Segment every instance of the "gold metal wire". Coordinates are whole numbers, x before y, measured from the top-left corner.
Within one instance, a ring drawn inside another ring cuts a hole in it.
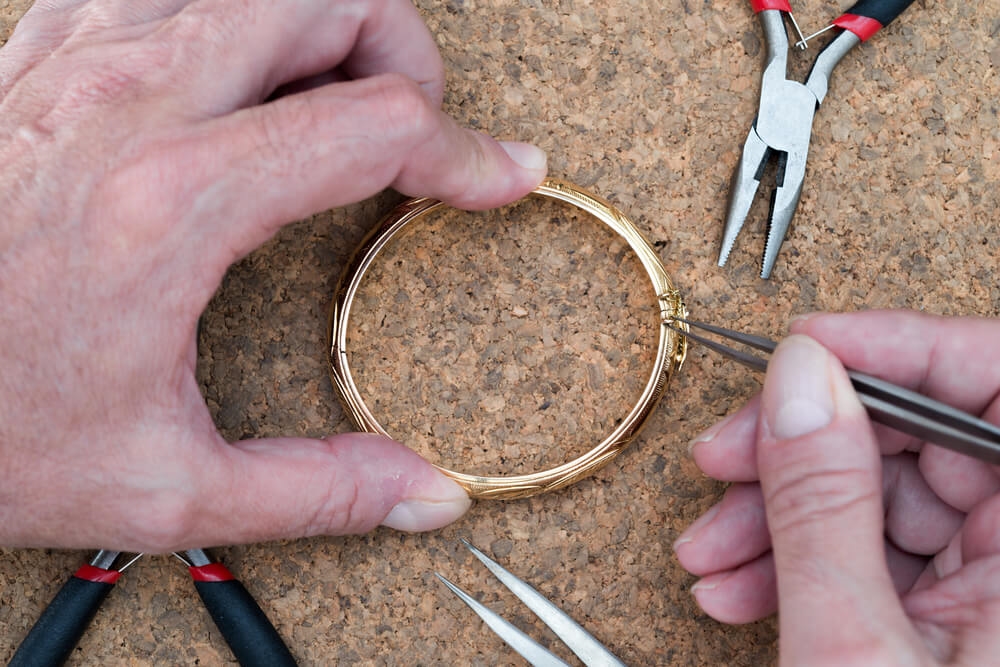
[[[636,405],[611,434],[586,454],[551,469],[528,474],[505,476],[489,476],[461,473],[437,466],[443,473],[457,482],[474,498],[514,499],[527,497],[565,487],[597,471],[621,452],[636,436],[665,392],[670,378],[680,369],[687,352],[687,340],[666,326],[676,317],[687,318],[686,308],[655,250],[626,216],[607,201],[565,181],[548,178],[532,194],[570,204],[597,218],[625,239],[639,258],[654,286],[661,321],[656,359],[647,383]],[[359,430],[391,437],[378,422],[364,401],[352,377],[348,357],[348,323],[351,307],[363,278],[381,252],[403,228],[444,205],[441,201],[425,198],[407,200],[389,213],[364,239],[346,267],[337,287],[330,314],[328,331],[329,359],[333,384],[344,407]]]

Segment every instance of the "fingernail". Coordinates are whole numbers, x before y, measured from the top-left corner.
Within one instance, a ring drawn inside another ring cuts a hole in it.
[[[792,318],[789,322],[788,329],[791,330],[797,325],[800,325],[822,313],[816,312],[806,313],[800,314]]]
[[[730,571],[709,575],[697,581],[690,589],[691,593],[695,593],[699,591],[710,591],[715,589],[719,586],[735,575],[735,571]]]
[[[451,523],[461,517],[469,508],[472,502],[467,493],[460,486],[444,477],[447,484],[442,483],[435,486],[431,496],[405,499],[394,506],[383,520],[381,525],[401,531],[416,532],[436,529]]]
[[[688,454],[692,456],[697,445],[712,441],[734,417],[736,413],[732,413],[698,435],[688,443]]]
[[[936,555],[932,561],[933,567],[938,579],[942,579],[952,574],[962,567],[963,563],[961,537],[956,535],[947,546],[947,547]]]
[[[832,421],[835,411],[829,353],[815,341],[805,336],[794,335],[785,339],[778,347],[769,364],[763,393],[764,413],[768,419],[771,435],[780,440],[799,437],[825,427]]]
[[[510,158],[523,168],[534,171],[545,171],[547,168],[547,156],[542,150],[532,144],[521,142],[500,142],[501,146]]]
[[[675,552],[681,545],[694,541],[698,533],[712,521],[718,513],[720,509],[720,504],[716,504],[689,526],[673,544],[673,548]]]

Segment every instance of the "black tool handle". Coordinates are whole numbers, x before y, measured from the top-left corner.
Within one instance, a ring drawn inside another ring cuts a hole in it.
[[[63,664],[71,654],[99,608],[113,587],[119,572],[86,565],[65,583],[22,642],[10,662],[8,667],[56,667]]]
[[[245,587],[219,562],[189,568],[196,588],[212,618],[242,667],[295,667],[297,663],[277,631]]]
[[[899,16],[915,0],[860,0],[832,23],[854,33],[863,41],[868,39],[880,29],[886,26]]]

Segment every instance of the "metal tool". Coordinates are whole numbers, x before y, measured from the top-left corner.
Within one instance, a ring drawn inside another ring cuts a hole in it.
[[[878,378],[853,370],[847,370],[848,375],[860,400],[873,420],[919,439],[995,465],[1000,464],[1000,427],[943,403]],[[734,349],[705,337],[668,324],[671,328],[709,348],[760,372],[766,371],[768,361],[749,353]],[[769,339],[698,322],[674,318],[690,327],[703,330],[766,352],[773,352],[777,344]]]
[[[750,130],[733,177],[723,239],[718,265],[725,265],[749,211],[769,159],[774,156],[777,162],[776,186],[772,193],[767,237],[760,276],[765,279],[769,277],[801,195],[814,114],[827,94],[829,77],[837,64],[858,43],[865,41],[903,12],[914,0],[860,0],[828,27],[797,43],[802,47],[811,38],[836,27],[842,30],[818,55],[804,84],[785,79],[789,44],[783,17],[791,11],[789,0],[751,0],[754,11],[759,15],[768,46],[766,64],[762,77],[758,114]]]
[[[608,666],[625,667],[623,663],[573,619],[529,585],[519,579],[464,539],[461,543],[556,634],[586,666]],[[500,637],[531,664],[536,667],[560,666],[569,667],[566,663],[519,629],[482,604],[439,573],[434,574],[479,616]]]
[[[187,565],[195,586],[207,609],[240,665],[244,667],[291,667],[296,663],[280,636],[250,594],[222,563],[212,561],[203,550],[195,549],[173,554]],[[115,564],[123,555],[119,552],[102,550],[97,553],[88,564],[82,565],[60,590],[18,648],[8,667],[49,667],[61,665],[66,661],[122,572],[143,555],[138,554],[116,569]]]

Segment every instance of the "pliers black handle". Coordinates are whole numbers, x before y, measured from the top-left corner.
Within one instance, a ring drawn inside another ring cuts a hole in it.
[[[252,596],[221,562],[212,562],[201,549],[184,552],[195,587],[213,620],[238,661],[242,667],[294,667],[296,662],[278,633]]]
[[[252,596],[223,564],[211,561],[203,550],[189,550],[177,556],[187,564],[195,586],[209,613],[242,667],[292,667],[297,664],[282,639]],[[63,586],[24,639],[10,662],[10,667],[54,667],[64,664],[125,568],[138,558],[134,559],[118,569],[113,568],[120,552],[100,551],[89,563],[82,566]]]
[[[8,667],[43,667],[61,665],[66,661],[103,602],[127,565],[118,570],[112,568],[119,552],[100,551],[90,563],[82,566],[69,578],[50,603],[21,644],[14,655]]]

